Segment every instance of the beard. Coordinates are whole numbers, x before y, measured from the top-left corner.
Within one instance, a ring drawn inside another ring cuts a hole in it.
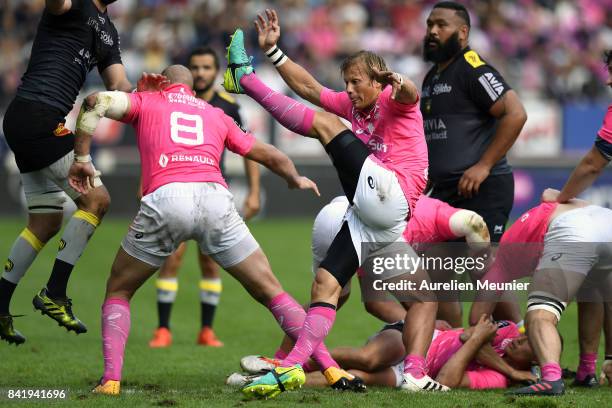
[[[442,63],[448,61],[460,52],[462,48],[459,40],[458,31],[454,33],[443,43],[438,40],[428,36],[425,36],[423,43],[423,56],[425,61],[429,61],[435,63]],[[427,44],[431,41],[436,42],[437,46],[434,48]]]
[[[200,81],[205,83],[205,85],[203,86],[198,86],[197,84],[198,80],[195,84],[194,82],[194,91],[199,94],[200,93],[204,93],[211,89],[211,88],[214,84],[214,81],[209,82],[211,83],[206,84],[205,81]]]

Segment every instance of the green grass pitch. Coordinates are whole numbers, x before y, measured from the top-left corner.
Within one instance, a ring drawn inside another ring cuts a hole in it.
[[[16,326],[29,340],[19,348],[0,342],[0,407],[11,403],[7,398],[8,389],[66,389],[69,399],[52,402],[53,405],[84,406],[182,406],[230,406],[298,406],[302,407],[377,406],[487,407],[493,406],[544,407],[612,407],[612,388],[584,391],[569,387],[564,397],[539,399],[516,399],[504,396],[502,391],[475,392],[453,391],[447,394],[408,394],[396,390],[371,387],[364,395],[326,389],[307,389],[283,394],[271,401],[245,401],[239,392],[224,385],[225,376],[240,369],[238,363],[241,356],[254,353],[272,354],[279,343],[281,334],[269,312],[250,298],[244,290],[228,276],[224,275],[224,289],[215,322],[216,332],[225,343],[225,348],[212,349],[195,346],[199,325],[198,273],[194,243],[190,244],[179,280],[179,291],[172,317],[174,344],[170,349],[151,349],[146,345],[156,325],[155,287],[152,279],[138,292],[132,302],[132,326],[126,352],[121,396],[117,398],[91,395],[89,391],[101,376],[102,363],[99,316],[107,275],[119,244],[130,220],[107,219],[97,231],[76,268],[70,281],[69,294],[73,299],[75,313],[88,325],[89,333],[77,336],[60,328],[51,320],[33,311],[31,299],[48,278],[59,238],[53,239],[41,253],[17,289],[11,307],[12,313],[27,315],[16,319]],[[251,229],[270,259],[273,269],[286,289],[302,303],[308,299],[311,279],[310,238],[311,220],[265,220],[253,223]],[[357,294],[353,294],[349,302],[340,312],[327,342],[330,348],[341,345],[358,346],[382,325],[365,312]],[[566,347],[562,363],[575,369],[578,353],[575,306],[570,306],[560,324]],[[6,257],[14,238],[24,226],[21,219],[1,219],[0,224],[0,257]],[[19,401],[15,406],[41,406],[42,401]]]

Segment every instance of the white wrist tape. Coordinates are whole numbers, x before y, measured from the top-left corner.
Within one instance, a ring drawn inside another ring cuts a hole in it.
[[[288,59],[288,57],[283,53],[281,49],[276,46],[275,46],[267,51],[266,50],[266,55],[273,64],[277,67],[278,67],[285,63]]]
[[[92,161],[91,155],[87,154],[88,155],[76,155],[75,153],[74,160],[75,162],[82,163],[87,163]]]
[[[96,103],[93,109],[88,109],[84,102],[81,108],[77,121],[77,128],[84,131],[89,134],[93,134],[101,118],[106,117],[117,120],[122,118],[127,111],[129,102],[127,94],[116,91],[102,92],[97,94]]]

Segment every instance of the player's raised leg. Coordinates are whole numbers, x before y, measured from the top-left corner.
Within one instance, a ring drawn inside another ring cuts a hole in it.
[[[34,307],[42,313],[50,317],[60,325],[79,334],[87,331],[86,326],[72,313],[72,302],[66,293],[69,278],[77,261],[81,256],[89,240],[100,223],[110,204],[110,196],[99,177],[99,172],[96,172],[93,182],[94,188],[86,195],[82,195],[73,189],[68,182],[68,172],[71,165],[75,160],[74,152],[70,152],[59,160],[43,170],[46,176],[67,193],[75,202],[78,208],[64,229],[51,275],[45,288],[42,288],[33,300]],[[90,156],[76,160],[87,161],[91,160]]]
[[[172,343],[172,336],[170,328],[170,320],[172,307],[177,295],[178,289],[178,282],[177,278],[187,246],[184,241],[178,247],[164,262],[161,267],[156,282],[157,294],[158,328],[155,330],[153,338],[149,341],[149,346],[153,348],[158,348],[169,347]]]

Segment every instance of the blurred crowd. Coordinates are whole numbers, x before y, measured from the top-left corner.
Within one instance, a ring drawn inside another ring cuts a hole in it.
[[[421,58],[422,41],[425,31],[425,20],[434,1],[386,0],[355,1],[351,0],[284,0],[280,1],[244,0],[119,0],[108,8],[120,35],[123,59],[131,81],[137,79],[142,71],[158,72],[170,63],[184,63],[191,47],[208,43],[223,53],[229,34],[237,27],[245,29],[256,62],[262,62],[252,22],[257,13],[271,6],[278,10],[281,22],[281,47],[292,58],[302,64],[327,86],[342,87],[338,66],[343,57],[360,49],[368,49],[382,54],[393,69],[407,74],[420,84],[428,66]],[[473,48],[501,71],[512,86],[524,94],[563,101],[581,99],[595,99],[605,95],[606,90],[602,83],[606,74],[601,58],[603,50],[612,47],[612,0],[577,0],[573,1],[541,0],[465,0],[472,19],[470,42]],[[37,24],[45,4],[45,0],[0,0],[0,108],[4,109],[12,97],[26,67]],[[96,75],[90,75],[91,86],[100,79]]]

